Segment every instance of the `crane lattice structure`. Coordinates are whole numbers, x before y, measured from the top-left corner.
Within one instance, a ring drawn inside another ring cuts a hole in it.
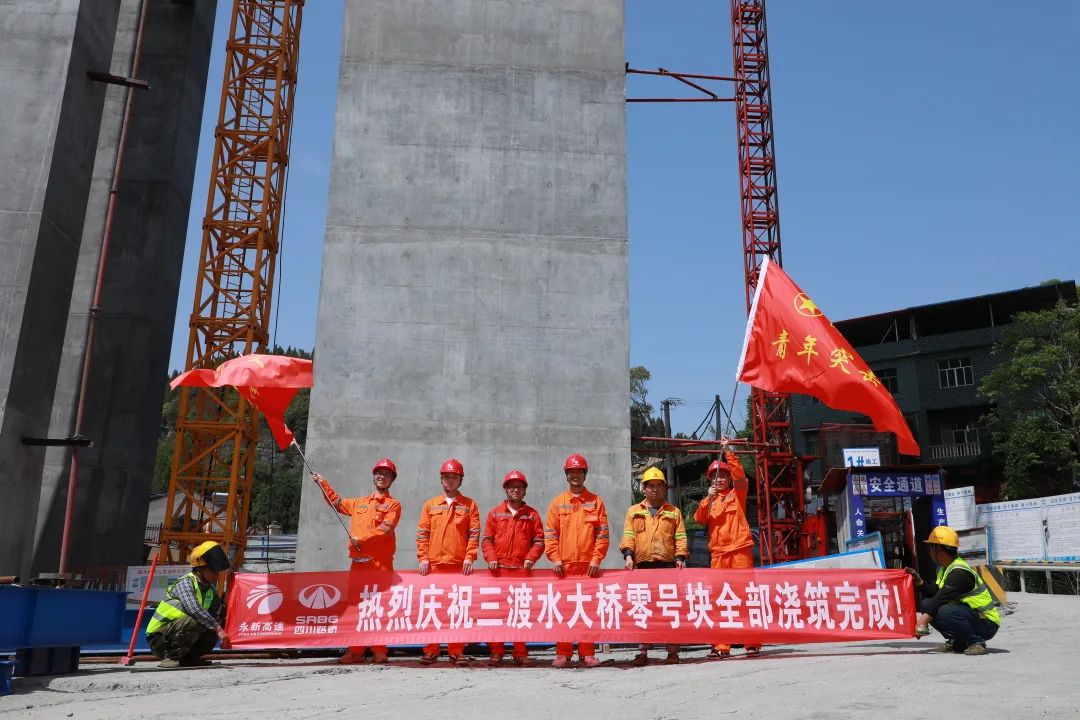
[[[736,110],[746,309],[750,311],[762,262],[766,257],[782,266],[782,256],[777,189],[773,119],[766,24],[765,0],[731,0],[730,9],[734,76],[730,77],[676,72],[664,69],[642,70],[627,67],[627,73],[668,76],[701,93],[693,97],[629,98],[629,102],[733,102]],[[808,554],[808,542],[803,529],[805,510],[803,461],[795,454],[789,395],[753,389],[751,394],[752,438],[756,474],[760,556],[764,564],[800,559]],[[722,97],[702,83],[720,81],[733,83],[734,97]]]
[[[213,368],[230,357],[265,351],[269,340],[269,323],[286,181],[296,84],[303,0],[234,0],[233,4],[199,260],[185,369]],[[257,413],[233,391],[198,388],[181,388],[165,520],[161,534],[160,559],[164,562],[185,562],[189,549],[206,540],[218,540],[240,565],[245,548],[258,432]]]

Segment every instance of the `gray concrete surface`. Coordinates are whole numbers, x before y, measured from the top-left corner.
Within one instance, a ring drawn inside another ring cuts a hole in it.
[[[1006,618],[1004,628],[990,645],[991,653],[982,657],[929,654],[927,649],[941,640],[936,634],[923,640],[767,647],[756,659],[736,654],[723,662],[703,660],[704,649],[685,653],[691,660],[679,666],[629,667],[630,650],[602,655],[608,666],[592,670],[453,668],[422,668],[413,660],[392,660],[389,665],[340,667],[327,660],[227,662],[223,667],[202,670],[141,673],[110,666],[85,666],[78,676],[16,680],[16,695],[0,699],[0,715],[32,719],[72,717],[81,720],[128,718],[176,718],[177,707],[186,707],[190,716],[231,720],[345,717],[437,717],[443,720],[490,718],[608,718],[687,720],[726,717],[802,720],[922,718],[949,719],[983,718],[1012,719],[1080,717],[1080,686],[1075,679],[1080,664],[1080,598],[1014,594],[1015,612]],[[550,651],[536,657],[550,662]]]
[[[44,451],[21,443],[23,437],[45,437],[49,429],[53,395],[59,367],[105,93],[104,85],[88,80],[86,72],[109,67],[120,1],[42,0],[38,2],[0,2],[0,64],[4,77],[4,101],[0,107],[0,256],[0,487],[4,488],[4,500],[0,505],[0,572],[27,574],[30,564]]]
[[[150,91],[136,91],[116,211],[90,382],[84,432],[96,446],[81,452],[79,488],[71,560],[73,567],[139,564],[146,517],[177,298],[213,33],[215,0],[198,0],[190,3],[152,3],[147,19],[139,77],[151,83]],[[92,299],[126,89],[110,85],[107,95],[52,413],[50,437],[66,437],[73,429],[88,314]],[[46,452],[37,525],[33,571],[54,571],[58,560],[71,453],[57,448]],[[140,0],[122,0],[111,72],[124,76],[129,74]]]
[[[422,502],[439,491],[438,465],[451,454],[464,461],[464,491],[486,510],[502,498],[501,477],[515,466],[530,477],[529,501],[542,509],[565,486],[561,463],[570,451],[584,452],[592,467],[588,484],[605,498],[619,520],[629,500],[628,315],[623,0],[551,0],[545,3],[472,0],[349,0],[346,11],[317,332],[315,377],[308,436],[308,457],[346,496],[370,492],[370,467],[381,455],[393,456],[401,471],[393,492],[404,504],[397,563],[415,564],[415,524]],[[345,565],[343,532],[311,485],[306,483],[300,514],[298,569],[336,568]]]

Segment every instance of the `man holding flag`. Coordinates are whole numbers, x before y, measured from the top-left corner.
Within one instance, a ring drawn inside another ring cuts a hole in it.
[[[350,537],[349,554],[354,568],[359,569],[392,572],[396,543],[395,529],[400,519],[401,505],[389,492],[397,474],[396,465],[388,458],[382,458],[372,468],[374,492],[366,496],[354,498],[341,498],[324,478],[317,474],[312,475],[320,486],[327,501],[337,512],[351,518],[349,533]],[[351,646],[338,662],[346,664],[361,662],[367,648],[360,646]],[[388,649],[384,646],[373,646],[373,663],[385,663],[388,658]]]

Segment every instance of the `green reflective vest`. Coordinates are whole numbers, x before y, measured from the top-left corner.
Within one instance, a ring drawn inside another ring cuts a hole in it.
[[[989,620],[995,624],[1000,626],[1000,616],[997,608],[999,604],[979,574],[962,558],[958,557],[947,567],[938,569],[937,576],[937,584],[939,588],[943,586],[945,580],[950,573],[957,570],[971,573],[975,580],[975,586],[972,590],[951,602],[964,604],[982,617]]]
[[[168,623],[188,616],[183,610],[180,599],[172,593],[176,584],[190,578],[192,582],[197,601],[203,608],[210,610],[215,599],[215,589],[210,585],[204,594],[201,588],[200,581],[194,572],[190,572],[169,584],[166,590],[166,599],[160,602],[157,606],[146,630],[147,635],[160,632]]]

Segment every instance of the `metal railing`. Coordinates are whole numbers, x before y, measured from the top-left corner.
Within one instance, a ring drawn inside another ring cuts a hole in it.
[[[936,460],[975,457],[981,455],[981,443],[978,441],[964,443],[948,444],[929,446],[929,458]]]

